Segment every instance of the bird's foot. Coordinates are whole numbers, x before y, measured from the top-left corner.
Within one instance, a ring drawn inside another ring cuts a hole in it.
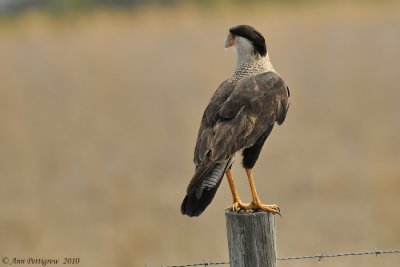
[[[252,202],[249,204],[244,203],[240,201],[236,201],[230,206],[225,210],[228,211],[232,211],[236,212],[241,211],[243,210],[247,212],[258,211],[263,211],[270,212],[274,214],[278,214],[281,216],[280,212],[280,208],[277,205],[273,204],[269,205],[263,204],[260,202]]]
[[[275,204],[273,204],[267,205],[260,202],[255,202],[253,201],[252,203],[248,204],[249,205],[245,208],[255,211],[263,211],[270,212],[274,214],[278,214],[281,216],[280,212],[280,208]]]

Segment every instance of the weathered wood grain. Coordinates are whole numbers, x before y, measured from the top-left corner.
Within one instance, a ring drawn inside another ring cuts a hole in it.
[[[229,211],[225,213],[226,217],[227,233],[229,251],[230,265],[232,267],[276,267],[276,242],[275,221],[275,217],[272,213],[264,212],[249,213],[243,212],[238,213]]]

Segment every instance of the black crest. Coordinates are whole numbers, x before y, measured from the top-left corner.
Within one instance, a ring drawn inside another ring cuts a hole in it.
[[[265,40],[261,33],[256,30],[252,27],[248,25],[241,25],[234,27],[230,28],[229,32],[236,36],[240,36],[247,39],[254,45],[256,52],[258,52],[261,56],[265,56],[267,52],[267,50]]]

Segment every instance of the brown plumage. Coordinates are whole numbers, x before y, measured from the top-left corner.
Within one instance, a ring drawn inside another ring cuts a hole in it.
[[[273,70],[265,72],[262,67],[253,74],[235,77],[235,75],[221,84],[212,97],[202,117],[194,154],[194,162],[196,166],[196,171],[188,186],[187,193],[181,207],[182,213],[191,216],[199,216],[212,200],[225,173],[231,166],[235,153],[243,150],[243,167],[251,170],[256,162],[264,142],[272,130],[275,122],[282,124],[285,119],[289,104],[288,100],[289,90],[282,78]],[[259,52],[248,58],[264,59]],[[236,74],[241,69],[237,68]]]

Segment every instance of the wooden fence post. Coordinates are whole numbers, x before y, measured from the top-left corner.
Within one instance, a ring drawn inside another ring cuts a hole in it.
[[[227,232],[230,263],[230,267],[276,267],[276,242],[275,217],[273,214],[266,212],[246,213],[248,212],[234,212],[228,211],[225,213],[226,217]]]

